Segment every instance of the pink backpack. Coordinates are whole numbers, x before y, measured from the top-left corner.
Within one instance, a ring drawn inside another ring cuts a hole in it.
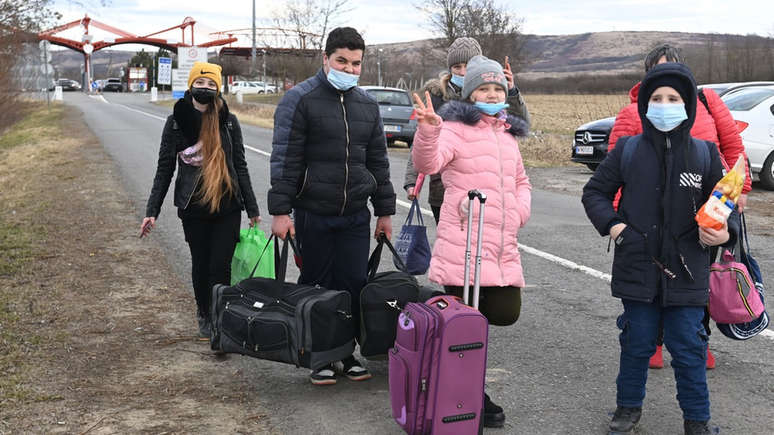
[[[759,317],[764,311],[764,306],[759,293],[755,287],[747,268],[743,263],[737,262],[732,252],[728,250],[720,248],[716,260],[710,267],[710,291],[708,307],[711,318],[719,323],[731,324],[751,322]]]

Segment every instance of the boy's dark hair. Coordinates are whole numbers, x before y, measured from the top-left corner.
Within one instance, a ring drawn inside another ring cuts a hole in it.
[[[666,42],[655,47],[646,55],[644,63],[646,72],[656,65],[661,57],[665,55],[667,62],[676,62],[685,63],[684,56],[682,49]]]
[[[331,56],[333,52],[340,48],[346,48],[350,50],[363,50],[365,53],[365,44],[363,39],[356,29],[349,27],[338,27],[330,32],[326,40],[325,52],[327,56]]]

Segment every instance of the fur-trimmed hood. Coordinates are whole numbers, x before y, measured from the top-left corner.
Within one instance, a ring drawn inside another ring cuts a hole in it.
[[[437,78],[429,80],[422,89],[422,95],[426,90],[434,97],[440,98],[444,101],[457,100],[461,99],[461,89],[455,85],[453,85],[450,81],[452,74],[448,72],[441,72]]]
[[[460,122],[466,125],[473,126],[477,125],[482,119],[483,113],[471,104],[460,101],[450,101],[442,107],[438,114],[444,121],[456,122]],[[508,113],[505,122],[505,130],[516,137],[526,137],[529,131],[527,121]]]

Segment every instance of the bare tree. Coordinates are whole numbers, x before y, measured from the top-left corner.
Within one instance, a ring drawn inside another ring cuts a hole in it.
[[[34,62],[39,55],[36,33],[46,26],[56,21],[60,16],[49,9],[50,0],[1,0],[0,5],[0,106],[4,108],[0,113],[0,132],[26,115],[27,104],[19,92],[22,88],[39,88],[37,81],[39,74],[36,67],[41,61]],[[23,77],[32,78],[23,83]],[[44,81],[43,86],[49,86]]]
[[[302,80],[313,75],[320,66],[320,55],[308,56],[308,50],[322,51],[325,39],[329,31],[341,22],[341,17],[351,11],[347,0],[288,0],[272,13],[276,27],[294,31],[297,36],[297,49],[293,52],[295,59],[286,59],[282,62],[282,70],[286,71],[297,80]]]
[[[497,4],[494,0],[430,0],[421,6],[416,6],[428,17],[430,31],[439,38],[436,41],[437,47],[446,50],[453,41],[460,37],[474,37],[481,46],[483,54],[490,58],[503,62],[506,55],[514,72],[520,71],[530,59],[525,49],[527,38],[522,32],[523,18],[518,17],[505,6]]]

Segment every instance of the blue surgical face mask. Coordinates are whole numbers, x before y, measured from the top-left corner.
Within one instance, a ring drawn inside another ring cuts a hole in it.
[[[329,70],[327,74],[327,79],[337,90],[346,91],[358,85],[359,75],[350,74],[342,71],[337,70],[329,66]]]
[[[456,75],[457,74],[452,74],[452,76],[450,80],[450,82],[459,87],[462,88],[464,83],[464,76]]]
[[[498,103],[491,103],[475,102],[474,105],[477,109],[484,113],[488,115],[495,115],[508,107],[510,105],[504,102]]]
[[[655,128],[663,132],[668,132],[673,130],[688,118],[686,112],[684,103],[649,103],[646,116],[651,122]]]

